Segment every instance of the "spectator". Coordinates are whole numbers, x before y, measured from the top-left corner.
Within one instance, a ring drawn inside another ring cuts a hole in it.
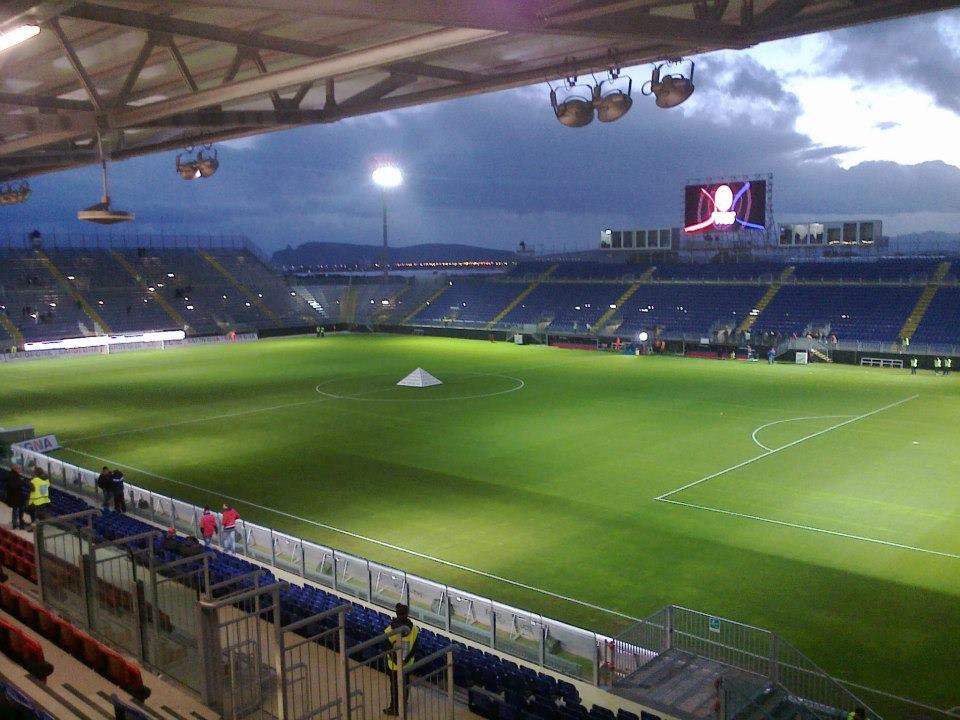
[[[851,712],[847,715],[847,720],[866,720],[866,711],[862,706],[858,706]]]
[[[228,553],[236,554],[236,523],[239,518],[239,513],[229,505],[223,504],[221,518],[222,532],[221,530],[223,550]]]
[[[115,512],[126,513],[126,506],[124,494],[124,475],[119,469],[115,469],[111,474],[112,488],[114,504],[114,508]]]
[[[182,556],[187,557],[195,556],[203,553],[203,549],[195,536],[187,536],[182,542],[180,552]]]
[[[395,607],[396,616],[385,629],[385,633],[406,627],[408,632],[388,637],[391,651],[387,657],[389,670],[388,675],[390,680],[391,702],[389,707],[383,710],[383,714],[390,716],[397,716],[399,712],[398,707],[398,685],[400,681],[399,675],[402,669],[411,666],[415,661],[415,654],[418,635],[418,628],[409,618],[407,605],[398,602]],[[409,685],[407,681],[404,685],[404,705],[406,706],[409,690]]]
[[[212,512],[209,506],[205,506],[199,522],[200,529],[203,540],[204,548],[209,549],[211,545],[213,537],[217,530],[217,521],[216,517]]]
[[[24,529],[24,524],[23,515],[29,493],[25,491],[25,480],[21,474],[22,468],[18,465],[14,465],[7,475],[5,497],[5,501],[11,508],[11,527],[14,529]]]
[[[161,544],[163,550],[179,555],[181,554],[182,544],[176,533],[176,529],[173,527],[169,527]]]
[[[105,512],[109,510],[112,504],[113,498],[113,482],[111,473],[108,467],[104,466],[96,481],[96,487],[101,490],[103,494],[102,503],[102,510]]]
[[[30,490],[27,511],[30,516],[32,522],[37,522],[45,518],[47,511],[47,506],[51,501],[49,496],[50,492],[50,484],[44,472],[41,468],[37,467],[34,472],[34,476],[30,483]]]

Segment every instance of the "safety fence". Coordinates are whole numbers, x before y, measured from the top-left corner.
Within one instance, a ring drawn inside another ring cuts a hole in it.
[[[97,542],[92,519],[100,513],[93,509],[38,521],[35,535],[39,590],[44,603],[77,626],[131,654],[197,692],[206,704],[227,720],[374,720],[388,704],[407,720],[453,720],[455,696],[452,679],[455,646],[451,644],[395,673],[397,651],[388,639],[409,632],[402,627],[350,647],[344,620],[352,605],[345,602],[304,618],[285,611],[281,594],[288,584],[280,581],[260,586],[261,570],[212,584],[209,565],[214,553],[208,552],[163,563],[155,551],[159,530]]]
[[[595,684],[599,682],[599,649],[606,646],[607,637],[478,595],[421,577],[330,547],[321,545],[250,522],[238,520],[235,532],[237,554],[274,566],[345,595],[389,609],[401,601],[409,606],[411,617],[425,624],[490,647],[559,673]],[[198,536],[202,507],[125,483],[127,511],[164,527],[174,527],[183,533]],[[73,493],[97,500],[101,494],[96,485],[97,473],[15,445],[12,449],[13,461],[26,467],[35,465],[45,470],[53,483]],[[214,539],[215,546],[222,547],[223,536]]]
[[[837,709],[864,706],[863,702],[794,647],[771,631],[676,606],[669,606],[638,623],[613,639],[610,653],[611,683],[614,687],[628,687],[644,665],[658,655],[671,650],[708,659],[756,678],[763,680],[762,689],[780,691],[795,704],[803,706],[813,717],[835,717]],[[731,688],[730,699],[750,696],[746,690],[733,690],[735,679],[723,680]],[[867,718],[879,720],[880,716],[869,708]]]

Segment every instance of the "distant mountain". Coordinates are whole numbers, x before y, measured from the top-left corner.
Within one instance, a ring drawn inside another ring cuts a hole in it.
[[[276,265],[288,267],[328,265],[344,265],[362,267],[370,267],[379,261],[382,250],[380,246],[329,242],[308,242],[294,248],[290,246],[273,254],[272,259]],[[511,251],[498,250],[460,244],[435,243],[403,247],[391,247],[389,251],[390,263],[401,263],[487,261],[510,261],[516,259],[516,254]]]

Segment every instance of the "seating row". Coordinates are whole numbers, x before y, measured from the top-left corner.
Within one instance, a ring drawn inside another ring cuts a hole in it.
[[[0,651],[27,670],[31,675],[43,681],[53,670],[53,666],[45,660],[42,647],[38,641],[12,623],[0,617]],[[0,590],[8,586],[0,585]]]
[[[150,689],[144,685],[140,669],[109,648],[8,585],[0,585],[0,604],[7,612],[38,633],[139,700],[145,700],[150,694]],[[36,667],[39,661],[42,666],[43,655],[39,643],[33,640],[39,652],[39,659],[32,654],[29,661]],[[50,665],[45,677],[54,669]]]
[[[535,695],[528,697],[513,691],[507,691],[502,695],[485,689],[471,688],[468,692],[468,706],[472,712],[488,720],[660,720],[659,716],[643,710],[640,715],[621,709],[615,714],[607,708],[594,704],[589,710],[577,702]]]
[[[57,720],[52,715],[38,706],[15,685],[7,680],[0,679],[0,716],[7,720]]]

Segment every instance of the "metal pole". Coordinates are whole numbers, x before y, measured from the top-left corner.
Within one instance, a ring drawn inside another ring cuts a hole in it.
[[[389,252],[388,249],[387,211],[386,189],[381,187],[382,209],[382,223],[383,245],[383,275],[385,282],[388,277]]]
[[[446,670],[447,694],[447,715],[449,720],[453,720],[455,716],[455,695],[454,662],[454,654],[451,649],[446,656],[447,665]]]

